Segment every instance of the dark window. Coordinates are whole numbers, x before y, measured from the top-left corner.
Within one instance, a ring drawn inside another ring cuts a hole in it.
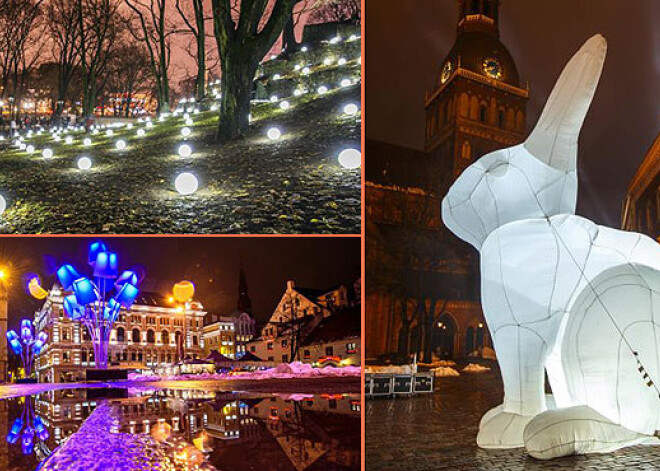
[[[273,350],[273,343],[271,342],[270,341],[267,345],[268,350]]]
[[[143,354],[142,352],[138,352],[138,360],[140,363],[143,359]]]
[[[169,333],[165,330],[164,329],[161,333],[161,339],[163,344],[168,344],[169,342]]]
[[[270,362],[274,361],[274,357],[273,356],[269,356],[268,359],[268,361],[272,361]]]
[[[150,343],[155,343],[155,332],[151,329],[150,328],[147,332],[147,342]]]
[[[487,118],[487,109],[486,105],[481,105],[480,110],[480,115],[479,117],[480,121],[485,123]]]
[[[136,328],[132,330],[132,341],[136,343],[139,343],[140,339],[140,333],[139,329]]]
[[[304,354],[303,355],[305,359],[309,359],[311,355],[310,350],[304,350]]]
[[[282,355],[282,362],[284,363],[288,363],[288,355],[284,354],[286,355]]]
[[[192,342],[194,346],[197,346],[198,344],[198,338],[197,336],[193,336],[192,339],[193,342]]]
[[[334,352],[333,347],[331,346],[327,346],[325,350],[326,350],[326,356],[333,356]]]
[[[332,409],[336,409],[337,407],[337,401],[334,399],[330,399],[329,402],[329,408]]]
[[[131,361],[136,361],[136,354],[135,352],[131,352]]]
[[[252,352],[256,352],[256,348],[254,345],[250,347],[250,351]]]
[[[118,327],[116,332],[117,334],[117,341],[120,342],[124,342],[125,340],[125,329],[122,327]]]
[[[281,341],[281,346],[283,347],[287,347],[288,343],[289,342],[285,339]]]

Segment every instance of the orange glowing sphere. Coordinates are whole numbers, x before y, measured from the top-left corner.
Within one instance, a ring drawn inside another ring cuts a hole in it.
[[[194,283],[184,280],[175,284],[173,288],[173,295],[177,301],[182,302],[187,302],[192,299],[195,291]]]
[[[161,442],[166,441],[169,437],[171,433],[171,426],[167,423],[163,422],[156,425],[151,429],[151,434],[157,441]]]

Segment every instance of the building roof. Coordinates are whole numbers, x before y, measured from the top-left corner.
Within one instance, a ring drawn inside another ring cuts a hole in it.
[[[303,346],[321,343],[325,343],[350,338],[360,337],[361,333],[361,306],[357,305],[345,310],[337,312],[322,320],[319,324],[303,341]]]
[[[212,361],[216,363],[225,362],[230,362],[235,361],[230,358],[223,355],[217,350],[213,349],[210,353],[205,359],[207,361]]]
[[[324,290],[311,288],[295,287],[295,290],[311,300],[315,300],[320,297],[330,292],[334,291],[338,289],[343,285],[339,284]]]
[[[238,359],[238,361],[252,361],[259,362],[264,361],[264,360],[258,357],[251,352],[247,351],[243,356]]]
[[[366,181],[386,186],[395,186],[405,188],[412,188],[429,189],[434,188],[437,181],[438,169],[433,163],[433,157],[424,151],[371,139],[366,139],[366,150],[370,157],[369,164],[365,169]]]

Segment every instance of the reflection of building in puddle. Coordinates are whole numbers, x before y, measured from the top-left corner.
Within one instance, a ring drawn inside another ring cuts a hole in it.
[[[81,389],[53,390],[37,395],[35,402],[35,413],[42,417],[43,421],[50,433],[49,444],[54,448],[60,445],[73,433],[79,428],[82,423],[91,413],[97,405],[96,394],[92,393],[88,398],[89,390]]]
[[[33,396],[17,397],[17,413],[10,425],[8,420],[5,425],[7,433],[5,442],[10,445],[14,445],[20,449],[23,455],[35,455],[36,459],[40,461],[51,454],[52,450],[52,444],[46,443],[51,435],[46,425],[46,420],[35,412],[35,400]],[[2,407],[6,408],[7,401],[1,401],[5,403]]]

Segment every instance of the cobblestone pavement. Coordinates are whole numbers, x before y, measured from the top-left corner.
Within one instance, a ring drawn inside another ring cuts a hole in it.
[[[499,371],[495,369],[488,373],[464,373],[459,377],[437,378],[434,394],[407,398],[367,400],[366,405],[366,468],[371,471],[470,470],[540,471],[545,470],[607,471],[614,470],[660,470],[660,446],[632,447],[608,454],[569,457],[543,462],[527,456],[523,449],[505,450],[482,450],[475,445],[480,417],[489,409],[501,403],[503,395]]]

